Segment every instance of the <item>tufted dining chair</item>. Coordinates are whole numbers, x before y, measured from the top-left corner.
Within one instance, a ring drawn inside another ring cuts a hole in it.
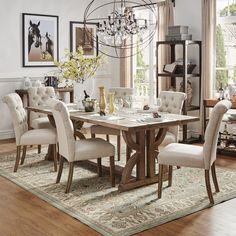
[[[185,167],[200,168],[205,170],[205,180],[208,197],[211,204],[214,204],[214,201],[210,183],[210,169],[212,173],[213,182],[215,187],[216,192],[219,192],[219,188],[216,175],[215,165],[217,144],[219,130],[223,115],[228,111],[232,105],[230,101],[226,100],[217,103],[211,112],[209,122],[205,134],[205,141],[203,146],[196,146],[187,144],[173,143],[168,145],[160,151],[158,156],[159,170],[158,193],[158,198],[161,198],[162,192],[162,186],[163,178],[162,180],[163,172],[163,168],[165,164],[171,166],[169,169],[169,182],[173,182],[172,181],[172,166],[181,166]]]
[[[51,98],[55,98],[55,92],[53,87],[48,87],[32,87],[28,89],[28,92],[29,106],[34,107],[41,106],[39,105],[44,105],[47,101],[47,100]],[[38,113],[39,112],[30,111],[29,116],[29,124],[30,128],[36,129],[47,128],[52,128],[52,127],[46,114]],[[42,152],[41,151],[41,145],[39,145],[38,148],[38,153]]]
[[[188,96],[186,94],[181,92],[167,91],[161,91],[159,95],[160,101],[160,105],[157,110],[159,112],[165,112],[175,114],[181,114],[183,105],[185,100]],[[169,127],[167,132],[162,142],[158,147],[157,153],[159,150],[160,149],[167,145],[171,143],[175,143],[179,141],[179,126],[172,126],[170,127]],[[127,158],[128,160],[132,151],[127,146]],[[135,141],[136,136],[133,132],[132,137]],[[155,132],[156,136],[158,134],[158,130],[156,130]]]
[[[160,101],[160,106],[158,109],[159,112],[166,112],[174,114],[181,114],[183,105],[185,100],[186,100],[187,96],[186,94],[181,92],[167,91],[161,91],[159,95]],[[163,147],[171,143],[177,143],[179,140],[179,126],[172,126],[174,127],[169,127],[165,137],[163,141],[160,145],[160,147]]]
[[[10,111],[11,117],[12,117],[15,134],[17,150],[15,164],[14,168],[14,172],[16,172],[18,168],[20,160],[23,165],[26,154],[27,145],[51,144],[53,145],[54,168],[55,171],[57,171],[57,160],[56,149],[57,137],[56,130],[52,128],[48,129],[34,129],[28,130],[27,115],[25,110],[21,99],[19,95],[15,93],[10,94],[3,97],[3,102],[6,103]],[[23,152],[21,158],[21,148],[23,145]]]
[[[95,135],[98,134],[106,135],[106,140],[109,141],[109,135],[112,135],[117,136],[117,153],[118,161],[120,161],[120,157],[121,139],[121,135],[120,130],[110,128],[101,126],[99,125],[92,125],[90,129],[91,129],[91,134],[94,139],[95,137]],[[133,89],[134,88],[117,87],[113,87],[109,89],[109,92],[114,92],[114,97],[117,98],[122,98],[124,103],[123,107],[129,107],[130,105],[128,100],[127,102],[127,98],[131,98],[130,101],[132,101]]]
[[[71,185],[73,176],[74,164],[75,161],[80,161],[84,160],[97,159],[98,167],[98,173],[100,177],[102,173],[101,160],[102,157],[110,157],[110,174],[112,186],[115,186],[115,170],[114,159],[115,147],[111,144],[103,139],[97,138],[93,138],[77,140],[74,139],[74,134],[72,121],[70,119],[68,110],[64,103],[60,101],[56,101],[52,99],[48,102],[52,108],[53,115],[55,122],[58,134],[59,148],[60,160],[59,169],[57,177],[56,184],[60,182],[63,166],[64,158],[69,162],[69,171],[66,189],[64,193],[69,193]]]

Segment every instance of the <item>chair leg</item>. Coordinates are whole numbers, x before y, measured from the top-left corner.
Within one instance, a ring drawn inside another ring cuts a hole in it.
[[[54,171],[57,172],[57,146],[55,143],[53,146],[53,151],[54,165]]]
[[[42,153],[41,152],[41,145],[38,145],[38,154]]]
[[[205,180],[207,192],[209,199],[211,204],[214,204],[214,201],[211,188],[210,181],[210,172],[209,170],[205,170]]]
[[[102,163],[101,158],[97,158],[97,172],[99,177],[102,177]]]
[[[120,156],[121,142],[121,137],[119,134],[117,137],[117,151],[118,161],[120,161]]]
[[[23,151],[21,159],[20,165],[23,165],[25,159],[27,147],[25,144],[23,147]]]
[[[115,165],[114,156],[111,156],[110,159],[110,175],[112,187],[115,187]]]
[[[162,191],[163,177],[163,165],[160,165],[159,163],[159,167],[158,182],[158,199],[160,199],[162,195]]]
[[[211,167],[211,169],[213,181],[215,188],[216,192],[220,192],[218,183],[216,173],[215,166],[215,162],[214,162]]]
[[[56,183],[59,183],[61,178],[63,167],[64,161],[64,157],[60,155],[59,154],[60,158],[59,163],[59,168],[57,176]]]
[[[91,133],[91,138],[95,138],[95,133]]]
[[[171,187],[172,185],[172,180],[173,170],[173,166],[169,166],[168,177],[168,187]]]
[[[15,165],[14,168],[14,172],[18,172],[17,171],[19,165],[20,159],[21,150],[21,146],[17,146],[16,157]]]
[[[74,168],[74,162],[69,162],[69,171],[67,183],[66,189],[65,193],[69,193],[72,181]]]
[[[109,143],[110,140],[109,135],[106,135],[106,139]]]

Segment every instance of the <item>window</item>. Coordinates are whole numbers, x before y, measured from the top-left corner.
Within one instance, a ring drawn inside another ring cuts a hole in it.
[[[155,32],[154,37],[150,44],[146,46],[142,44],[142,37],[135,35],[133,36],[132,40],[137,43],[137,47],[133,49],[135,51],[132,53],[136,55],[132,57],[132,77],[133,79],[132,84],[135,91],[136,97],[142,101],[147,100],[151,106],[154,102],[156,97],[156,58],[155,54],[156,50],[157,32]],[[149,19],[149,25],[148,32],[145,34],[149,34],[154,30],[155,26],[155,21],[154,23],[155,16],[150,10],[146,9],[136,9],[135,14],[140,18]]]
[[[235,84],[236,80],[236,0],[216,0],[217,6],[217,14],[216,37],[216,74],[214,86],[215,91],[218,91],[221,85],[224,87],[231,84]]]

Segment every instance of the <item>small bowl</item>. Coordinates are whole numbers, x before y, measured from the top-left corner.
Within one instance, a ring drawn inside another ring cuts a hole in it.
[[[86,112],[93,112],[95,109],[96,103],[96,99],[92,99],[88,100],[82,100],[83,105]]]

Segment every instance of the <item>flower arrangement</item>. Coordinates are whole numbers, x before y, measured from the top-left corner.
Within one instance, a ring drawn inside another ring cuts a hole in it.
[[[68,48],[64,50],[65,56],[65,58],[61,61],[55,61],[54,64],[58,67],[59,71],[59,73],[64,79],[69,80],[73,80],[79,83],[82,83],[87,79],[95,75],[96,72],[99,66],[104,63],[104,57],[101,55],[98,56],[93,58],[87,58],[84,56],[84,52],[82,47],[80,46],[76,52],[75,53],[69,52]]]

